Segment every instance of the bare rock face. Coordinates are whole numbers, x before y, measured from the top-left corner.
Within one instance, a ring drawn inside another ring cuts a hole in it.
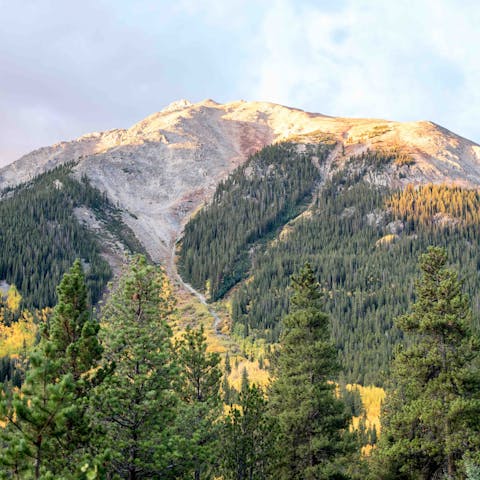
[[[413,160],[410,164],[378,172],[370,171],[369,181],[397,186],[408,183],[453,182],[472,187],[480,186],[480,146],[430,122],[403,123],[380,120],[335,118],[269,103],[240,101],[224,104],[208,100],[195,104],[181,99],[129,128],[89,134],[69,142],[63,142],[34,151],[0,170],[0,188],[15,185],[68,161],[78,161],[75,171],[79,175],[86,174],[95,185],[126,211],[124,218],[154,259],[160,261],[169,258],[172,247],[187,219],[202,203],[210,198],[218,182],[255,152],[271,142],[291,139],[298,142],[313,142],[320,137],[328,136],[339,142],[323,168],[327,175],[341,167],[349,156],[363,152],[368,148],[400,151]]]

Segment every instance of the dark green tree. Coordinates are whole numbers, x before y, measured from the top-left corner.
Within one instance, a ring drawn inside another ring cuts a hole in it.
[[[109,478],[122,478],[133,480],[144,478],[165,478],[173,468],[177,454],[176,443],[173,438],[173,424],[177,400],[173,392],[173,382],[177,372],[172,358],[171,345],[171,330],[168,321],[175,307],[165,275],[160,268],[149,265],[144,256],[138,255],[133,258],[101,312],[101,336],[104,348],[104,368],[114,367],[113,372],[95,389],[91,404],[92,423],[97,427],[98,458],[109,456],[108,467]]]
[[[462,293],[462,285],[456,272],[446,268],[447,256],[445,249],[431,246],[420,258],[421,278],[416,285],[416,300],[408,314],[397,319],[397,326],[406,333],[406,345],[397,351],[393,364],[391,381],[382,415],[382,429],[377,456],[378,477],[385,478],[427,479],[436,478],[464,479],[466,474],[463,460],[467,457],[480,465],[480,399],[479,340],[471,332],[472,315],[468,297]]]
[[[58,302],[54,309],[49,325],[48,337],[54,348],[53,353],[60,361],[60,374],[67,375],[72,375],[74,383],[75,408],[67,420],[67,430],[64,441],[64,447],[60,456],[58,450],[54,462],[50,461],[50,469],[55,465],[54,471],[58,474],[67,471],[79,471],[72,466],[77,466],[84,461],[88,461],[91,448],[92,432],[87,412],[90,392],[101,376],[97,378],[95,369],[98,365],[103,350],[98,339],[99,323],[92,315],[92,310],[88,299],[89,293],[86,283],[81,261],[77,259],[68,273],[64,275],[62,281],[57,290]]]
[[[223,401],[227,406],[235,402],[236,396],[236,392],[235,388],[231,386],[229,380],[229,376],[231,372],[231,363],[229,354],[227,351],[225,358],[225,365],[223,377],[221,390],[223,395]]]
[[[87,290],[80,261],[76,260],[69,273],[65,274],[57,290],[59,300],[49,322],[43,326],[41,340],[29,360],[30,368],[27,373],[25,382],[20,391],[12,394],[5,393],[1,403],[3,417],[7,424],[2,434],[6,447],[1,450],[0,458],[5,476],[12,475],[21,478],[46,478],[50,475],[63,478],[81,478],[80,471],[82,461],[86,461],[90,434],[89,422],[86,416],[87,397],[91,386],[90,370],[96,366],[102,351],[97,338],[98,326],[90,315],[90,308],[87,301]]]
[[[225,357],[225,373],[226,375],[230,375],[231,371],[231,362],[229,353],[227,350]]]
[[[181,399],[177,421],[177,433],[183,444],[180,470],[182,478],[206,479],[212,477],[218,457],[219,446],[218,442],[219,426],[219,418],[222,412],[222,406],[220,394],[220,384],[222,375],[220,368],[220,358],[218,354],[208,352],[203,325],[198,329],[192,329],[188,326],[182,338],[176,344],[176,352],[177,360],[180,370],[178,386],[177,390]]]
[[[232,406],[229,413],[225,419],[222,434],[222,473],[224,480],[265,480],[273,477],[275,458],[275,440],[277,433],[277,426],[275,420],[268,411],[268,404],[260,387],[253,385],[243,389],[239,395],[238,405]]]
[[[100,359],[102,349],[98,339],[99,323],[92,318],[90,306],[88,300],[88,292],[82,267],[81,262],[78,258],[74,263],[69,273],[65,274],[57,290],[58,302],[54,310],[50,323],[49,336],[55,347],[56,354],[64,359],[62,367],[63,372],[70,372],[76,381]]]
[[[241,392],[249,390],[248,389],[250,384],[248,372],[245,366],[242,370],[241,383],[240,390]]]
[[[294,291],[291,302],[290,312],[283,320],[283,332],[278,353],[274,361],[275,378],[270,390],[271,413],[279,420],[280,434],[277,447],[280,462],[275,478],[288,480],[333,479],[345,478],[340,460],[354,448],[348,431],[349,421],[344,404],[335,394],[335,386],[334,381],[339,371],[336,351],[330,340],[329,319],[322,309],[322,297],[318,283],[309,264],[305,264],[299,274],[292,277],[292,286]]]

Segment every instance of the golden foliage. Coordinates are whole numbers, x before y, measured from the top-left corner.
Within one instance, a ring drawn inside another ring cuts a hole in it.
[[[377,125],[370,130],[366,132],[365,131],[364,138],[369,139],[384,135],[385,134],[391,132],[392,128],[388,125],[384,124],[386,125]]]
[[[29,349],[34,345],[37,331],[37,326],[31,313],[27,311],[24,311],[18,321],[12,322],[10,326],[6,326],[3,322],[0,322],[0,356],[13,356]]]
[[[24,354],[34,345],[38,329],[37,322],[37,317],[41,321],[46,321],[49,309],[45,309],[37,312],[35,318],[32,313],[27,310],[19,311],[22,298],[16,287],[12,284],[3,300],[0,309],[0,357],[5,356],[15,357],[21,354]]]
[[[416,188],[410,183],[404,190],[395,194],[387,200],[386,205],[397,218],[427,224],[435,224],[441,227],[453,224],[461,223],[466,226],[478,224],[480,220],[480,193],[476,190],[466,189],[456,186],[428,184]]]
[[[365,387],[358,384],[347,384],[347,389],[351,391],[355,390],[359,392],[365,412],[365,427],[369,429],[375,426],[378,436],[381,431],[380,417],[382,404],[385,398],[385,392],[381,387],[369,386]],[[368,444],[362,447],[362,455],[369,456],[375,446]],[[354,416],[352,419],[352,427],[354,430],[358,429],[362,418],[361,416]]]
[[[296,143],[314,144],[323,143],[329,145],[334,145],[336,142],[336,138],[334,134],[327,132],[319,130],[315,130],[308,133],[298,134],[293,134],[289,136],[286,140],[287,142]]]
[[[385,392],[381,387],[369,386],[365,387],[358,384],[348,384],[347,389],[351,391],[355,390],[359,392],[366,414],[366,418],[367,422],[366,427],[368,428],[374,426],[376,427],[378,433],[380,433],[381,427],[380,420],[381,406],[385,398]],[[360,417],[353,417],[353,424],[354,428],[358,428]]]
[[[244,368],[246,369],[248,376],[249,382],[258,386],[267,386],[270,381],[269,373],[264,369],[260,368],[258,360],[251,361],[239,355],[236,358],[232,359],[238,366],[233,363],[231,373],[229,377],[229,384],[239,390],[241,389],[242,375]]]
[[[8,291],[6,301],[6,305],[9,310],[14,313],[16,313],[19,309],[22,298],[16,287],[13,285],[11,285]]]
[[[376,247],[387,246],[392,244],[399,238],[398,235],[394,234],[387,234],[378,240],[375,244]]]
[[[402,153],[398,154],[394,162],[394,164],[398,166],[399,167],[406,166],[410,166],[414,164],[415,164],[415,160],[411,155]]]

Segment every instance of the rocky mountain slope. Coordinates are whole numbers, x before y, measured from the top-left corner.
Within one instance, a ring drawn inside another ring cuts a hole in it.
[[[0,170],[0,188],[13,186],[67,161],[77,161],[76,174],[88,176],[93,185],[106,192],[111,200],[125,211],[124,219],[154,259],[160,261],[168,258],[185,222],[202,203],[209,199],[219,181],[256,151],[268,144],[288,139],[300,143],[314,143],[327,138],[338,143],[322,168],[328,176],[343,165],[351,155],[370,149],[400,152],[407,160],[404,164],[392,166],[381,172],[372,172],[368,181],[396,186],[410,182],[458,183],[465,186],[480,186],[480,146],[430,122],[402,123],[382,120],[335,118],[269,103],[240,101],[224,104],[208,100],[194,104],[184,100],[174,103],[129,128],[89,134],[72,141],[60,143],[34,151]]]

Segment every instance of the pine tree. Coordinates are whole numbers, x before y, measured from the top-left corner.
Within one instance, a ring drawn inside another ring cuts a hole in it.
[[[172,388],[177,371],[172,361],[171,342],[172,333],[168,321],[173,311],[174,304],[165,275],[159,268],[149,265],[144,256],[137,255],[133,258],[101,312],[101,336],[104,348],[104,369],[112,367],[113,371],[94,391],[91,410],[92,421],[97,427],[98,458],[108,457],[108,472],[111,476],[134,480],[142,478],[166,478],[173,469],[177,452],[172,430],[175,413],[176,401]]]
[[[75,409],[71,414],[68,419],[63,451],[60,455],[56,454],[55,461],[50,463],[50,467],[56,466],[54,471],[58,474],[89,459],[91,436],[92,432],[87,414],[89,393],[100,377],[96,378],[96,370],[103,350],[98,339],[99,323],[92,315],[92,311],[88,300],[89,294],[81,262],[78,258],[68,273],[64,275],[62,280],[57,290],[58,302],[49,321],[49,329],[48,336],[50,341],[54,346],[53,354],[60,360],[60,374],[72,375],[74,384]]]
[[[304,480],[317,479],[344,478],[339,460],[353,448],[348,431],[349,421],[343,402],[336,397],[334,380],[339,371],[335,348],[330,341],[329,326],[329,318],[322,310],[322,300],[318,283],[309,264],[306,264],[299,274],[291,278],[294,291],[291,301],[290,313],[283,319],[283,332],[277,357],[274,361],[274,372],[276,377],[270,391],[271,413],[278,418],[281,435],[277,445],[280,462],[276,478],[288,480],[300,479]]]
[[[225,417],[222,435],[222,473],[224,480],[265,480],[271,478],[275,462],[275,453],[274,446],[277,433],[277,426],[274,418],[268,413],[268,404],[260,387],[253,385],[243,390],[239,396],[238,405],[231,407],[229,414]]]
[[[188,327],[182,338],[176,344],[177,359],[180,370],[178,389],[181,401],[177,420],[178,434],[183,442],[183,448],[182,463],[180,467],[182,478],[194,478],[195,480],[212,478],[213,468],[217,462],[219,445],[218,440],[219,425],[218,420],[221,414],[220,379],[221,381],[220,358],[217,353],[208,353],[203,324],[199,329],[195,330]]]
[[[229,353],[227,350],[225,357],[225,373],[226,375],[230,375],[231,371],[231,362]]]
[[[221,390],[223,394],[223,400],[224,404],[229,405],[233,403],[235,399],[236,395],[236,390],[230,385],[229,378],[230,374],[232,370],[230,356],[228,350],[225,356],[225,360],[224,371]]]
[[[81,466],[78,460],[84,459],[90,433],[86,416],[86,399],[90,385],[87,372],[95,366],[101,352],[96,335],[98,328],[90,316],[84,277],[80,262],[76,261],[69,273],[65,274],[57,290],[59,299],[50,322],[44,326],[40,343],[29,358],[30,368],[20,392],[6,392],[1,401],[2,415],[7,423],[2,436],[7,445],[2,451],[0,458],[4,474],[20,478],[42,478],[49,475],[65,478],[81,478],[78,470]]]
[[[393,364],[391,382],[382,416],[382,430],[377,457],[378,478],[432,479],[439,478],[464,479],[465,475],[464,457],[473,458],[480,465],[480,400],[479,339],[471,333],[472,316],[468,297],[462,293],[462,285],[456,273],[446,267],[447,257],[445,249],[431,246],[420,259],[421,277],[416,286],[416,300],[409,314],[397,319],[397,326],[407,334],[406,346],[398,350]]]
[[[17,393],[5,392],[2,399],[2,420],[6,422],[5,429],[1,432],[3,445],[0,456],[1,471],[4,478],[40,478],[49,471],[48,465],[54,454],[57,441],[65,437],[68,431],[67,420],[74,402],[74,385],[72,375],[65,375],[58,378],[58,363],[48,358],[48,345],[42,350],[38,349],[30,358],[30,370],[21,391]]]
[[[250,384],[248,372],[245,366],[244,368],[243,366],[241,378],[241,383],[240,390],[241,392],[249,390],[248,389]]]
[[[228,378],[229,377],[224,374],[222,382],[222,388],[221,388],[223,395],[223,403],[226,405],[230,405],[234,403],[236,399],[236,396],[237,392],[235,388],[231,386]]]
[[[62,367],[64,372],[71,372],[75,380],[79,380],[82,374],[90,369],[96,361],[100,358],[102,351],[97,335],[99,330],[99,324],[92,317],[88,301],[88,292],[80,260],[76,259],[69,273],[65,275],[57,290],[58,302],[54,310],[50,325],[49,337],[55,346],[56,354],[61,356],[64,360]]]
[[[369,430],[369,436],[368,443],[371,445],[376,445],[376,444],[378,440],[378,436],[377,432],[376,425],[372,425]]]

